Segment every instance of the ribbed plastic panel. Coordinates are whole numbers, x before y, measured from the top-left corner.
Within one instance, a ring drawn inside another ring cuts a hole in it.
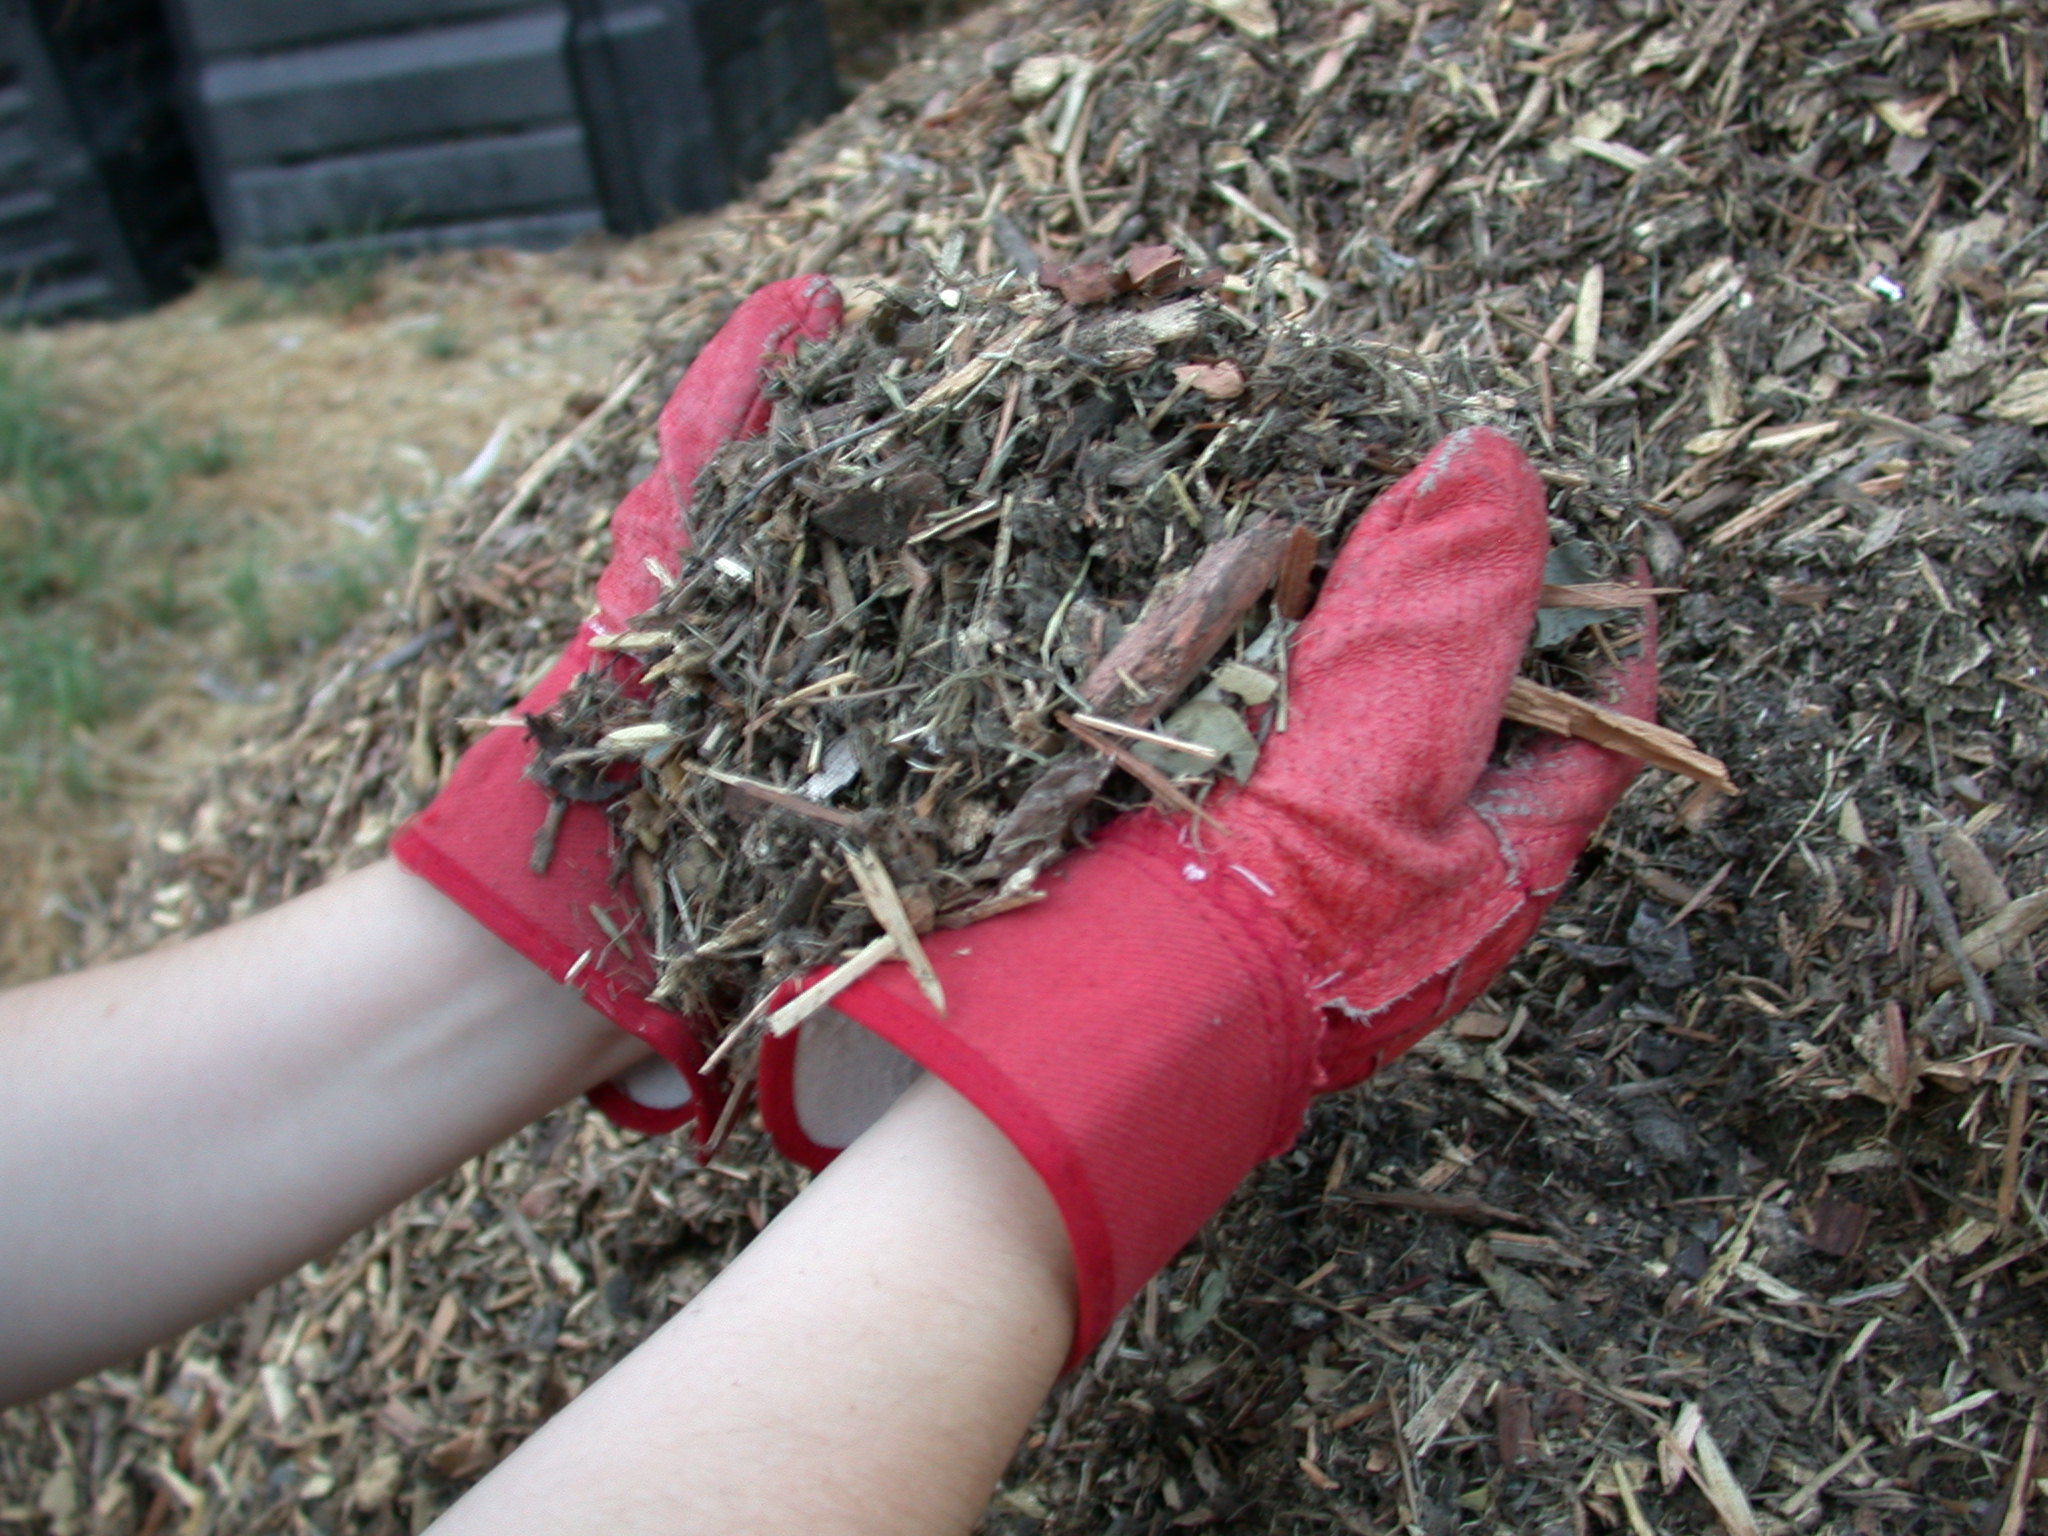
[[[86,311],[115,312],[147,306],[179,290],[214,253],[213,236],[176,106],[174,61],[160,10],[153,0],[16,0],[0,7],[0,319],[39,319]]]
[[[819,0],[543,0],[172,0],[174,23],[189,61],[196,128],[211,202],[231,254],[256,265],[387,250],[494,243],[557,244],[594,228],[639,232],[676,213],[713,207],[754,175],[795,129],[830,112],[839,102]]]

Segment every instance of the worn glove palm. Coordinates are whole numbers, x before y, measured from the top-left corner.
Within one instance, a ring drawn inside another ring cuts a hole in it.
[[[392,853],[556,980],[574,984],[597,1011],[648,1043],[667,1066],[602,1087],[591,1097],[615,1119],[633,1129],[665,1132],[693,1117],[707,1137],[719,1110],[719,1094],[699,1071],[706,1054],[701,1025],[646,999],[655,981],[636,896],[615,879],[610,820],[601,805],[574,802],[565,808],[544,872],[530,868],[536,834],[550,812],[550,797],[527,773],[535,748],[525,729],[509,726],[492,730],[465,754],[437,798],[396,835]],[[595,610],[545,677],[516,707],[520,715],[540,714],[554,704],[580,674],[603,667],[630,688],[641,670],[630,658],[592,649],[592,640],[627,630],[635,617],[652,607],[691,539],[687,516],[698,473],[719,446],[762,430],[770,408],[762,390],[768,366],[806,339],[827,336],[840,320],[840,296],[824,278],[795,278],[763,288],[744,301],[693,362],[660,415],[658,464],[621,502],[612,519],[613,554],[597,585]]]
[[[1080,1281],[1076,1357],[1256,1164],[1293,1143],[1311,1095],[1362,1081],[1483,990],[1532,932],[1637,764],[1584,742],[1545,743],[1504,767],[1487,766],[1539,596],[1547,539],[1544,489],[1518,448],[1496,433],[1459,432],[1372,505],[1350,537],[1289,657],[1288,729],[1271,737],[1248,784],[1214,795],[1199,825],[1147,811],[1128,816],[1046,875],[1040,904],[927,942],[949,1006],[941,1018],[897,965],[842,992],[831,1013],[765,1048],[762,1065],[763,1112],[787,1152],[821,1166],[919,1065],[947,1080],[1002,1128],[1043,1178],[1065,1218]],[[1618,706],[1647,716],[1655,698],[1651,640],[1615,681]]]

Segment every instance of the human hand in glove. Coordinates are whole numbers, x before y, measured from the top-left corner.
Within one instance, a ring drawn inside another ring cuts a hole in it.
[[[664,1065],[652,1064],[593,1092],[593,1101],[629,1129],[664,1132],[693,1118],[708,1137],[720,1107],[718,1091],[700,1072],[706,1051],[703,1025],[647,1000],[654,983],[651,948],[634,893],[616,878],[609,818],[603,806],[577,801],[562,807],[550,854],[536,872],[535,837],[552,811],[550,794],[528,776],[535,746],[523,726],[495,728],[466,753],[438,797],[399,832],[391,847],[400,864],[426,879],[555,980],[576,986],[593,1008],[652,1047]],[[595,609],[543,680],[515,707],[521,717],[545,712],[584,673],[601,667],[630,688],[641,670],[630,657],[593,649],[592,641],[626,631],[635,617],[653,607],[692,539],[687,515],[699,471],[720,446],[763,430],[770,406],[763,393],[766,369],[804,340],[829,336],[841,316],[840,296],[824,277],[799,277],[764,287],[745,300],[691,365],[658,419],[659,461],[613,512],[613,554],[597,585]]]
[[[1249,782],[1213,794],[1199,824],[1146,811],[1127,816],[1042,878],[1043,901],[927,943],[949,1007],[938,1015],[902,966],[887,967],[839,994],[834,1009],[763,1050],[763,1114],[790,1155],[819,1167],[875,1117],[919,1066],[946,1080],[1008,1137],[1046,1184],[1068,1230],[1079,1286],[1075,1358],[1100,1337],[1121,1305],[1185,1243],[1254,1165],[1293,1144],[1311,1096],[1361,1082],[1479,994],[1532,934],[1584,845],[1638,769],[1635,761],[1580,741],[1548,741],[1490,766],[1504,701],[1533,624],[1548,541],[1543,486],[1519,450],[1500,435],[1478,428],[1453,435],[1371,506],[1351,534],[1290,654],[1288,729],[1271,737]],[[1654,632],[1609,681],[1612,705],[1647,719],[1655,694]]]

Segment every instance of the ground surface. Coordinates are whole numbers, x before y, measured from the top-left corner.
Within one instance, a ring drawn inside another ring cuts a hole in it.
[[[1993,7],[1315,6],[1169,2],[1057,15],[1001,8],[960,24],[790,155],[759,197],[679,244],[641,345],[649,378],[490,540],[515,462],[429,527],[415,581],[292,683],[255,745],[180,799],[111,891],[77,894],[76,950],[101,954],[204,927],[369,857],[441,778],[471,718],[500,709],[566,631],[603,551],[602,514],[642,464],[652,411],[734,293],[797,270],[928,283],[934,271],[991,272],[1020,239],[1061,263],[1162,239],[1231,274],[1225,298],[1257,330],[1300,323],[1345,336],[1406,390],[1395,437],[1479,419],[1519,432],[1553,483],[1559,530],[1643,550],[1666,584],[1664,714],[1728,761],[1744,793],[1723,802],[1646,774],[1588,856],[1579,885],[1486,1003],[1362,1091],[1320,1103],[1297,1149],[1264,1168],[1057,1395],[987,1518],[999,1531],[1926,1530],[2014,1536],[2043,1475],[2048,1051],[2035,949],[1977,944],[1978,996],[1943,975],[1962,934],[2024,928],[2048,879],[2048,622],[2040,592],[2048,471],[2041,454],[2043,41]],[[0,1518],[55,1530],[414,1530],[713,1272],[795,1187],[745,1125],[705,1170],[570,1110],[467,1169],[232,1317],[8,1421],[0,1452]]]

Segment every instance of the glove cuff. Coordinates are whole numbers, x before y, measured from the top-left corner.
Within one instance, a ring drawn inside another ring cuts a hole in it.
[[[958,1090],[1009,1138],[1044,1181],[1062,1215],[1073,1250],[1079,1288],[1074,1364],[1101,1337],[1120,1308],[1207,1220],[1254,1165],[1293,1144],[1314,1080],[1314,1017],[1295,944],[1262,893],[1219,860],[1180,846],[1176,829],[1150,816],[1057,867],[1041,882],[1045,898],[1033,907],[925,940],[949,1005],[940,1017],[901,966],[889,966],[838,996],[837,1010]],[[817,1167],[833,1152],[812,1136],[798,1091],[802,1031],[765,1046],[760,1083],[764,1117],[784,1150]]]
[[[609,819],[597,805],[571,803],[561,818],[547,870],[537,876],[530,865],[534,838],[550,813],[550,796],[526,776],[534,748],[523,730],[500,726],[466,752],[440,796],[398,830],[390,849],[400,864],[433,885],[554,981],[576,988],[594,1010],[646,1043],[675,1068],[689,1088],[687,1099],[663,1108],[641,1102],[611,1084],[591,1094],[593,1104],[627,1129],[660,1134],[696,1119],[700,1141],[708,1140],[721,1109],[721,1094],[699,1072],[705,1052],[691,1021],[646,999],[653,982],[652,954],[635,899],[614,881]]]

